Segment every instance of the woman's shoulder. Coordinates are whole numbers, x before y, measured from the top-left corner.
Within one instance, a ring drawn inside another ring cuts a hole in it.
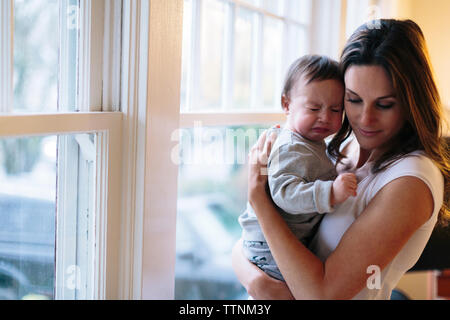
[[[436,201],[439,201],[443,194],[444,186],[444,179],[442,173],[432,159],[426,155],[424,151],[415,151],[403,156],[391,164],[384,170],[376,174],[376,179],[374,179],[374,187],[372,190],[374,194],[391,181],[403,177],[415,177],[421,180],[427,185]]]
[[[438,180],[443,179],[442,174],[437,166],[431,158],[427,156],[424,151],[415,151],[405,155],[398,159],[388,166],[385,170],[380,173],[383,176],[387,177],[407,175],[414,175],[426,177],[433,180],[438,178]]]

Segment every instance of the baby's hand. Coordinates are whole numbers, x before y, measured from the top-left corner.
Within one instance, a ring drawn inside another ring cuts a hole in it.
[[[333,183],[332,187],[331,198],[331,206],[344,202],[349,196],[356,196],[357,183],[357,179],[355,174],[351,173],[344,173],[339,175]]]

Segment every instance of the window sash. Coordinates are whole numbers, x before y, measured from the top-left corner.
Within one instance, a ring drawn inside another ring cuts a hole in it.
[[[90,270],[88,291],[83,297],[87,299],[114,299],[118,298],[119,276],[119,267],[120,229],[121,216],[122,142],[122,113],[114,112],[86,112],[96,110],[118,110],[120,103],[120,57],[121,38],[116,35],[121,29],[122,0],[79,0],[76,15],[79,31],[78,68],[78,84],[67,82],[68,69],[61,69],[58,89],[60,94],[60,113],[22,114],[7,113],[12,110],[13,88],[13,18],[14,0],[0,1],[1,36],[0,69],[1,78],[0,123],[0,137],[17,137],[87,133],[96,133],[95,168],[95,181],[91,182],[94,187],[92,194],[94,198],[89,200],[94,206],[94,219],[88,223],[89,232],[94,235],[86,244],[89,254]],[[65,290],[66,268],[74,260],[64,258],[62,252],[71,249],[69,243],[64,243],[64,230],[57,227],[57,244],[55,294],[56,299],[74,299],[73,291]],[[67,18],[66,14],[70,2],[66,0],[62,2],[60,19],[61,27],[60,60],[63,65],[68,57]],[[77,89],[77,109],[85,112],[67,112],[67,102],[69,98],[63,94],[69,87]],[[70,208],[70,202],[63,203],[64,197],[59,197],[59,218],[71,218],[76,213],[63,210]],[[59,155],[59,161],[64,158],[59,168],[70,165],[69,160],[75,155],[74,151]],[[67,188],[70,184],[66,175],[66,185],[63,175],[59,177],[58,192],[70,192]],[[59,149],[63,150],[67,145],[61,136]],[[77,167],[72,167],[72,174],[78,175]],[[103,85],[103,78],[107,80]]]
[[[263,24],[264,18],[270,18],[278,20],[283,23],[283,44],[286,49],[283,53],[281,64],[276,71],[280,74],[275,75],[276,79],[280,79],[284,76],[282,74],[287,67],[287,60],[292,54],[288,52],[290,47],[289,42],[290,29],[294,26],[305,30],[309,30],[310,26],[304,23],[288,18],[291,2],[286,0],[284,10],[284,15],[278,15],[244,1],[240,0],[223,0],[226,9],[224,14],[225,20],[224,47],[224,55],[221,68],[222,72],[221,79],[222,85],[219,105],[213,108],[219,112],[224,112],[233,109],[233,88],[234,78],[233,74],[234,66],[234,25],[237,18],[236,15],[237,10],[241,8],[251,11],[253,16],[251,80],[250,99],[249,108],[245,111],[250,111],[259,112],[259,108],[263,106],[260,90],[262,86],[261,81],[263,33]],[[192,112],[193,107],[197,106],[200,98],[200,85],[199,72],[193,72],[193,70],[200,70],[201,28],[202,4],[204,0],[192,0],[191,12],[184,13],[191,15],[192,26],[188,51],[187,71],[186,92],[185,101],[182,102],[183,110],[180,110],[182,114]],[[278,100],[275,96],[274,101],[274,108]],[[275,89],[280,90],[279,85]]]
[[[87,297],[91,299],[113,299],[117,297],[118,286],[119,262],[116,252],[120,246],[120,223],[121,216],[120,212],[121,202],[121,157],[122,113],[112,112],[102,112],[98,113],[91,112],[87,113],[67,113],[24,115],[0,115],[0,137],[13,137],[44,135],[56,135],[82,133],[97,133],[96,150],[96,168],[94,194],[95,221],[90,227],[95,226],[95,250],[91,250],[93,255],[92,260],[93,278],[91,292]],[[57,279],[57,287],[61,284],[64,274],[58,274]],[[68,297],[57,290],[57,298]],[[67,217],[60,207],[58,214]],[[62,235],[57,231],[57,239],[61,240]],[[58,263],[57,268],[59,272],[63,271]],[[63,245],[60,241],[56,247]]]

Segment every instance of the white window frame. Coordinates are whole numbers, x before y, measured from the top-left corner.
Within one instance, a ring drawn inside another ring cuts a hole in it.
[[[12,109],[13,92],[12,88],[13,66],[13,16],[14,4],[13,0],[3,0],[0,5],[1,32],[0,37],[0,75],[1,98],[0,105],[0,138],[75,134],[84,133],[96,133],[94,145],[78,140],[82,149],[95,146],[95,150],[90,155],[95,161],[93,188],[93,198],[87,201],[92,203],[95,213],[89,226],[91,236],[88,244],[91,255],[89,269],[91,274],[85,276],[90,278],[84,299],[117,299],[119,290],[119,263],[122,190],[122,130],[123,114],[119,112],[91,112],[103,110],[117,111],[119,106],[120,72],[120,44],[114,38],[121,25],[122,0],[80,0],[78,11],[79,18],[78,22],[80,38],[79,51],[79,81],[77,109],[82,112],[70,112],[31,114],[19,114],[9,113]],[[65,218],[69,218],[71,213],[64,212],[63,208],[70,208],[70,202],[64,203],[66,196],[58,198],[59,216],[57,229],[55,299],[74,298],[65,289],[65,267],[69,261],[61,261],[65,248],[63,238],[63,223]],[[59,153],[67,160],[75,156],[74,152]],[[59,191],[67,189],[63,178],[59,183]],[[65,86],[64,81],[60,81],[60,86]],[[60,144],[60,150],[64,148],[64,143]],[[64,44],[61,51],[64,54]]]
[[[119,293],[119,299],[174,299],[176,208],[178,168],[171,160],[171,153],[177,142],[172,140],[172,135],[179,127],[182,25],[183,0],[130,0],[123,3],[122,81],[121,106],[124,116],[123,139],[124,143],[123,178],[124,197],[122,211],[121,265]]]
[[[96,170],[95,175],[95,223],[96,227],[94,261],[93,269],[94,273],[92,288],[92,294],[88,295],[88,299],[102,299],[115,298],[118,284],[117,278],[118,274],[117,266],[118,258],[115,248],[119,248],[119,238],[115,235],[119,234],[120,218],[121,192],[120,188],[121,182],[121,129],[122,113],[100,112],[102,113],[72,113],[50,114],[18,115],[0,115],[0,137],[22,137],[50,135],[58,135],[82,133],[96,133],[96,143],[97,149],[95,153]],[[65,216],[62,212],[57,213]],[[57,242],[57,253],[59,246]]]

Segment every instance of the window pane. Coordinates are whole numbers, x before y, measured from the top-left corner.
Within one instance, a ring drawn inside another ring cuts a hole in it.
[[[287,27],[289,39],[292,39],[289,43],[290,48],[289,50],[289,54],[283,66],[284,68],[282,71],[283,78],[285,76],[291,63],[300,57],[310,52],[309,48],[307,31],[305,28],[299,27],[295,25],[288,25]]]
[[[265,17],[264,19],[263,42],[263,72],[262,76],[263,104],[264,108],[269,108],[274,109],[280,107],[280,98],[282,82],[281,71],[282,50],[283,26],[282,22],[276,19]]]
[[[78,0],[14,0],[14,100],[13,109],[17,112],[53,112],[58,110],[75,110],[77,86],[76,81]]]
[[[180,100],[180,108],[181,112],[188,110],[190,101],[189,102],[190,97],[189,86],[190,82],[189,75],[190,77],[189,67],[191,63],[191,54],[192,46],[191,48],[192,34],[192,0],[185,0],[183,7],[183,29],[182,52],[182,72]]]
[[[250,107],[251,85],[252,47],[252,22],[253,12],[243,9],[238,9],[235,24],[234,63],[235,61],[234,76],[234,88],[233,93],[234,99],[233,108],[241,109]]]
[[[225,11],[225,4],[216,0],[202,0],[201,16],[200,55],[200,90],[198,100],[194,102],[192,109],[203,109],[214,110],[221,108],[222,67],[223,53],[224,47],[223,43],[224,39]],[[197,72],[195,69],[193,72]]]
[[[283,1],[281,0],[262,0],[261,3],[262,8],[274,14],[278,15],[282,15],[283,5]]]
[[[244,127],[213,127],[186,129],[181,132],[178,200],[175,299],[247,299],[247,294],[238,281],[231,267],[231,248],[242,234],[237,218],[246,209],[247,195],[247,183],[246,162],[250,148],[256,141],[262,129],[268,126],[246,126]]]
[[[287,17],[293,20],[306,25],[310,23],[311,18],[312,2],[311,0],[286,0],[286,5],[288,6],[286,11]]]
[[[59,7],[57,0],[35,0],[31,1],[15,0],[14,43],[14,109],[17,111],[57,111],[57,105],[58,50],[58,38],[55,34],[55,30],[58,30]]]
[[[89,181],[93,179],[93,169],[82,160],[88,152],[81,147],[82,135],[74,136],[56,136],[0,139],[0,211],[0,281],[0,299],[54,299],[57,285],[58,264],[62,263],[62,259],[70,263],[60,275],[62,276],[61,285],[77,293],[82,292],[82,285],[72,285],[78,283],[82,284],[83,277],[89,266],[83,257],[89,249],[84,240],[87,236],[89,229],[84,221],[86,215],[93,217],[91,209],[85,207],[91,203],[85,199],[87,193],[92,194]],[[76,151],[70,155],[78,160],[76,166],[71,167],[72,179],[67,181],[57,180],[57,176],[61,171],[61,165],[57,165],[57,144],[62,139],[71,139],[76,142]],[[69,195],[77,200],[72,205],[75,211],[70,213],[78,225],[72,227],[74,234],[69,232],[69,219],[65,219],[61,198],[67,198],[66,195],[56,196],[63,183],[66,189],[73,192]],[[76,238],[76,243],[72,248],[65,244]],[[65,229],[58,230],[62,220],[66,223]],[[65,238],[64,243],[55,241],[59,238]],[[70,260],[70,256],[76,256],[76,260]],[[92,135],[84,135],[89,140]],[[77,273],[72,272],[74,266]],[[62,251],[65,254],[58,257]],[[65,231],[61,237],[61,231]],[[80,297],[75,295],[71,298]]]
[[[292,52],[296,53],[299,55],[297,56],[302,56],[308,53],[309,51],[307,32],[308,31],[304,28],[294,26],[290,26],[290,32],[292,32],[292,36],[294,40],[293,43],[293,48]]]
[[[20,299],[26,296],[53,298],[55,249],[56,177],[56,137],[34,137],[32,138],[6,139],[0,140],[0,155],[2,163],[0,167],[0,218],[0,280],[0,299]]]

